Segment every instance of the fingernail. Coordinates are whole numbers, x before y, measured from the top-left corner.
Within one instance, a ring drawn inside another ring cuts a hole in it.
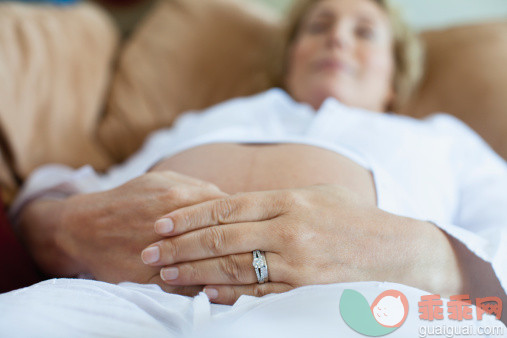
[[[162,218],[155,223],[155,231],[159,234],[167,234],[171,232],[174,228],[174,224],[172,220],[168,218]]]
[[[142,251],[141,257],[144,263],[147,264],[156,263],[160,258],[160,250],[158,246],[152,246]]]
[[[161,276],[162,280],[166,281],[169,280],[173,280],[177,278],[179,273],[178,268],[170,267],[172,268],[163,268],[161,271]]]
[[[216,289],[212,288],[204,288],[204,291],[206,295],[207,295],[209,299],[214,299],[218,297],[218,291]]]

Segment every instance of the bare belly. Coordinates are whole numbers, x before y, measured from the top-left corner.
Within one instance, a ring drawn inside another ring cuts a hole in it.
[[[216,143],[192,148],[160,161],[152,170],[170,170],[213,183],[223,191],[230,194],[241,192],[294,188],[318,184],[331,183],[338,184],[350,189],[360,195],[369,203],[376,205],[376,193],[373,178],[371,172],[348,158],[332,151],[313,146],[300,144],[250,144]]]

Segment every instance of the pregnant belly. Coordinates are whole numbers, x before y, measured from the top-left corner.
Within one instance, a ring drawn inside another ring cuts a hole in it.
[[[318,184],[332,183],[341,185],[355,192],[361,196],[369,203],[376,206],[376,193],[373,178],[371,172],[348,158],[332,151],[313,146],[300,144],[249,144],[215,143],[192,148],[160,161],[152,170],[170,170],[201,179],[215,184],[223,191],[230,194],[241,192],[294,188]]]

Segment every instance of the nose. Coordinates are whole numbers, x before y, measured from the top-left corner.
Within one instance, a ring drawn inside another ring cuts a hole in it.
[[[329,32],[327,38],[327,47],[332,48],[347,49],[351,47],[353,43],[352,35],[349,32],[346,26],[343,22],[337,22]]]

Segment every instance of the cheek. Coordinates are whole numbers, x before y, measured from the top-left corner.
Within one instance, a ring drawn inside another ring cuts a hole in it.
[[[393,56],[390,51],[382,50],[375,50],[373,49],[371,50],[364,51],[360,57],[363,68],[363,72],[362,73],[363,77],[374,78],[378,80],[383,82],[391,79],[393,73],[394,67]]]
[[[308,39],[302,39],[295,44],[292,48],[290,53],[288,74],[299,77],[305,74],[309,70],[309,66],[312,60],[317,49],[316,43]]]

